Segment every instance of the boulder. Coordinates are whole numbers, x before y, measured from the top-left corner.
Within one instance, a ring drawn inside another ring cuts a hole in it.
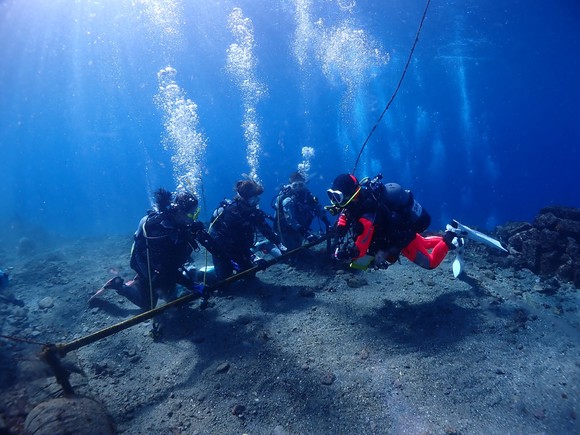
[[[508,247],[513,255],[510,257],[512,266],[516,268],[526,268],[544,277],[556,276],[562,281],[574,283],[575,287],[580,288],[580,209],[563,207],[547,207],[542,209],[532,224],[521,222],[508,223],[497,228],[498,236]]]
[[[52,399],[41,403],[34,408],[28,415],[25,421],[24,427],[26,435],[62,435],[67,434],[90,435],[110,435],[115,433],[113,426],[107,414],[102,406],[98,403],[90,398],[77,396]]]

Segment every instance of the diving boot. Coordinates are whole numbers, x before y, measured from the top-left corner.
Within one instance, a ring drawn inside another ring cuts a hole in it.
[[[446,244],[450,250],[454,250],[464,245],[464,238],[467,237],[467,232],[460,230],[456,225],[452,225],[456,222],[452,220],[452,223],[447,225],[445,234],[443,236],[443,240]]]
[[[118,291],[123,289],[124,281],[122,277],[116,276],[105,283],[103,287],[105,289],[113,289]]]
[[[94,300],[97,296],[101,295],[104,291],[109,289],[113,289],[117,291],[122,290],[124,285],[124,279],[118,276],[113,278],[108,281],[93,295],[89,298],[89,303]]]

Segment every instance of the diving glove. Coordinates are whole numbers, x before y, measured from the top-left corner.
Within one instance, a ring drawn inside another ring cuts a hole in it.
[[[334,258],[337,260],[344,260],[356,258],[359,256],[359,251],[357,247],[353,245],[349,246],[346,246],[341,248],[337,248],[334,254]]]

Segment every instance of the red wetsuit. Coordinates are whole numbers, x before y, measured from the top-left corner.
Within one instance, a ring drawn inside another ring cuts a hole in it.
[[[362,226],[362,232],[356,237],[355,242],[355,246],[357,247],[359,255],[357,258],[365,256],[370,246],[374,232],[374,224],[371,220],[364,216],[360,218],[359,217],[358,221]],[[343,214],[341,214],[338,219],[337,226],[339,227],[348,228],[348,222],[347,217]]]
[[[401,253],[412,262],[426,269],[433,269],[439,266],[449,251],[449,248],[441,236],[434,236],[424,237],[417,233],[415,237],[406,247],[402,249]],[[375,228],[373,221],[364,216],[357,220],[362,226],[362,232],[355,238],[355,245],[358,250],[358,257],[353,259],[364,257],[367,253],[371,243]],[[345,214],[340,214],[337,224],[338,227],[347,227],[348,223]]]
[[[449,248],[441,236],[435,236],[423,237],[417,233],[415,239],[401,251],[404,256],[416,264],[427,269],[433,269],[439,266],[449,251]]]

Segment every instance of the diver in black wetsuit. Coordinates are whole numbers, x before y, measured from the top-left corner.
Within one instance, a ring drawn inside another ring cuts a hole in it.
[[[313,242],[317,239],[317,236],[311,232],[311,226],[314,218],[320,219],[324,224],[327,232],[330,226],[330,223],[326,215],[326,211],[319,203],[317,199],[306,186],[306,180],[303,174],[299,172],[294,172],[290,176],[288,185],[283,186],[278,195],[274,198],[272,206],[276,211],[274,222],[275,228],[280,235],[285,246],[290,250],[300,247],[304,241]]]
[[[264,190],[262,186],[253,180],[242,180],[237,182],[235,187],[236,195],[232,200],[224,200],[214,212],[211,223],[209,233],[215,242],[215,248],[211,250],[217,279],[221,281],[237,272],[248,269],[255,266],[254,258],[251,249],[255,244],[258,231],[265,236],[268,240],[278,246],[281,252],[285,252],[286,248],[281,242],[280,238],[266,222],[267,215],[257,207],[261,196]]]
[[[198,199],[189,192],[181,191],[174,195],[162,188],[155,192],[156,206],[142,218],[135,233],[130,262],[131,267],[136,273],[135,278],[127,283],[119,276],[112,278],[93,297],[99,294],[106,289],[113,289],[136,305],[144,309],[151,309],[155,307],[160,296],[169,301],[177,298],[177,283],[191,291],[203,292],[203,286],[196,284],[193,277],[188,272],[185,266],[194,250],[199,250],[198,242],[210,251],[214,248],[212,239],[204,229],[203,223],[197,221]]]

